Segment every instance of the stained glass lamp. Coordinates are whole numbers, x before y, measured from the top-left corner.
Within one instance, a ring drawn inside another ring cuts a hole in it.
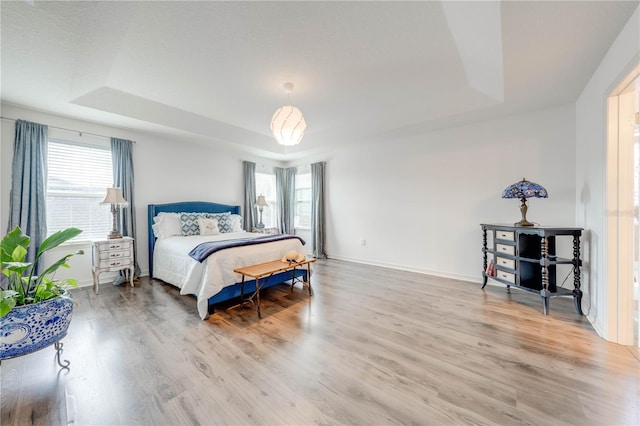
[[[522,219],[513,225],[517,226],[534,226],[534,223],[529,222],[526,218],[527,209],[526,198],[547,198],[548,194],[546,189],[540,185],[529,181],[524,178],[522,180],[507,187],[502,194],[502,198],[517,198],[521,200],[520,211],[521,211]]]

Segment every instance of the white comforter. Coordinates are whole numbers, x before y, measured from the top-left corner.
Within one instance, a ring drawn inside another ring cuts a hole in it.
[[[304,253],[303,245],[297,238],[225,249],[211,254],[204,263],[199,263],[187,254],[199,244],[208,241],[216,241],[243,238],[257,238],[264,234],[241,232],[243,233],[226,233],[214,236],[200,236],[174,237],[157,240],[154,247],[153,264],[153,276],[181,289],[180,294],[194,294],[197,298],[197,306],[200,317],[204,320],[208,315],[208,299],[216,294],[224,287],[241,281],[242,276],[232,271],[237,268],[270,261],[282,258],[286,252],[293,250]]]

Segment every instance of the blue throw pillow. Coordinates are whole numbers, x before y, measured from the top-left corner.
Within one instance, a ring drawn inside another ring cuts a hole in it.
[[[206,218],[207,213],[181,213],[180,217],[182,236],[200,235],[200,230],[198,222],[198,218]]]

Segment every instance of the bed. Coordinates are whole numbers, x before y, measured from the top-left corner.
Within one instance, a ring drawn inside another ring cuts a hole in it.
[[[240,207],[209,202],[180,202],[164,204],[148,204],[149,270],[150,276],[179,288],[181,294],[196,295],[199,316],[205,320],[214,310],[214,305],[239,297],[241,293],[241,275],[233,272],[233,269],[282,258],[287,252],[294,251],[304,253],[304,241],[297,236],[269,236],[240,230],[236,226],[217,235],[201,235],[197,233],[185,236],[174,233],[168,234],[157,226],[164,220],[175,220],[176,213],[188,213],[195,217],[227,217],[227,213],[233,217],[240,214]],[[227,241],[236,247],[220,249],[200,262],[193,258],[203,243],[215,245],[222,241]],[[283,283],[292,278],[292,272],[283,272],[272,276],[261,283],[262,289]],[[245,294],[255,292],[255,282],[245,282]],[[307,279],[305,270],[299,269],[294,271],[296,278]],[[198,221],[206,231],[205,223]],[[184,219],[181,224],[186,227]]]

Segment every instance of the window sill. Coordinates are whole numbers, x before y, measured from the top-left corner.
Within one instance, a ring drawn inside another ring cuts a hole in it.
[[[89,246],[92,244],[92,240],[77,240],[75,241],[70,241],[60,244],[59,248],[60,247],[64,247]]]

